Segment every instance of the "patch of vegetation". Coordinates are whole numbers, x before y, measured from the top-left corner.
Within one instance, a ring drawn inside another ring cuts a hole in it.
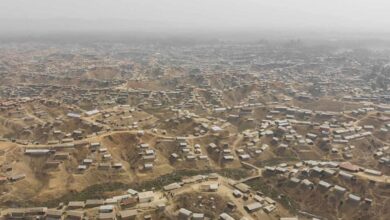
[[[175,172],[161,176],[155,179],[147,181],[142,181],[144,182],[132,184],[132,188],[136,190],[150,190],[153,188],[156,190],[160,190],[164,186],[172,183],[181,181],[182,178],[185,177],[197,175],[201,175],[208,174],[212,172],[211,170],[177,170]]]
[[[236,180],[238,180],[246,178],[250,176],[250,170],[241,168],[233,168],[229,169],[223,169],[216,172],[222,176]]]
[[[222,212],[226,206],[227,202],[222,197],[217,194],[212,194],[190,193],[186,193],[184,194],[178,195],[176,199],[175,198],[175,203],[179,205],[178,206],[182,208],[186,208],[194,212],[200,213],[204,213],[206,217],[210,218],[211,219],[217,219],[218,217],[218,213]],[[198,205],[202,203],[202,206]],[[198,197],[201,196],[200,198]]]
[[[118,182],[107,182],[109,183],[97,184],[90,186],[79,192],[71,192],[61,197],[47,201],[40,205],[44,206],[53,207],[58,205],[59,203],[64,202],[65,204],[69,202],[70,201],[84,201],[88,199],[104,199],[104,194],[105,192],[109,192],[117,190],[124,190],[129,188],[129,185],[127,184],[122,183]]]
[[[280,195],[278,191],[274,189],[274,185],[270,183],[268,183],[261,179],[254,179],[256,180],[251,180],[246,182],[253,190],[262,192],[263,193],[267,196],[279,202],[285,207],[293,214],[297,214],[298,207],[299,207],[297,203],[286,195]]]
[[[281,163],[297,162],[300,161],[297,157],[281,157],[277,158],[273,158],[268,160],[264,160],[260,161],[260,160],[255,162],[255,166],[261,167],[268,166],[272,166],[277,165]]]
[[[104,195],[108,192],[112,192],[118,190],[126,190],[130,188],[136,190],[140,191],[145,190],[161,190],[164,186],[172,183],[181,181],[183,177],[188,177],[196,175],[205,175],[216,171],[212,170],[179,170],[156,178],[151,180],[140,182],[136,182],[129,184],[117,182],[112,182],[97,184],[90,186],[79,192],[71,192],[61,197],[47,201],[38,205],[52,207],[57,206],[61,202],[67,203],[70,201],[84,201],[88,199],[105,199]],[[234,179],[239,179],[244,178],[250,176],[249,171],[241,168],[236,169],[223,169],[216,172],[223,176]]]

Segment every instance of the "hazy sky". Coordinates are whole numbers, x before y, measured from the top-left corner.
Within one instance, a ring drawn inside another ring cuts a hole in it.
[[[206,30],[251,29],[286,29],[347,30],[365,30],[385,32],[390,32],[390,0],[385,0],[0,0],[0,31],[27,30],[47,30],[51,29],[58,30],[161,30],[192,30],[201,29]]]

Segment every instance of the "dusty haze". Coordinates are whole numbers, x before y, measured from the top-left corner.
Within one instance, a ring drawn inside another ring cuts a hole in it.
[[[137,0],[4,0],[0,0],[0,30],[3,34],[43,32],[48,33],[58,31],[100,31],[111,32],[120,31],[124,32],[131,31],[181,33],[201,31],[208,32],[219,32],[230,31],[243,32],[248,31],[253,32],[263,30],[283,31],[293,33],[304,31],[348,33],[368,33],[372,35],[376,33],[388,33],[390,25],[390,2],[385,0],[267,0]]]

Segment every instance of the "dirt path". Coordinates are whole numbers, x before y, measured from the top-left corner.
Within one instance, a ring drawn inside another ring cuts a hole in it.
[[[364,179],[366,179],[372,181],[383,183],[390,183],[390,177],[386,175],[378,176],[370,175],[362,172],[358,172],[358,173],[353,174]]]

